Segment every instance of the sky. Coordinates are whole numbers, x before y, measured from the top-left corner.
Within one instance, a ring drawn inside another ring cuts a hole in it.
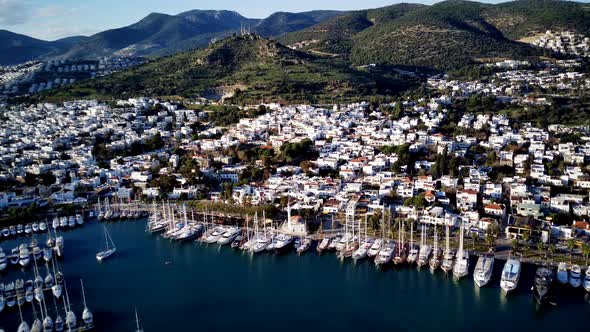
[[[263,18],[277,11],[297,12],[321,9],[346,10],[374,8],[393,4],[401,1],[391,0],[197,0],[91,0],[0,0],[0,28],[46,40],[52,40],[75,35],[90,35],[104,30],[126,26],[136,22],[153,12],[169,14],[177,14],[184,11],[195,9],[218,9],[233,10],[249,18]],[[405,2],[417,2],[431,4],[436,0],[405,0]],[[491,0],[481,2],[501,2]]]

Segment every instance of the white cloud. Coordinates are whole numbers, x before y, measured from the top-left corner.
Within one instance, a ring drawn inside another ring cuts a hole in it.
[[[0,0],[0,25],[17,25],[25,23],[30,19],[31,14],[26,2],[21,0]]]

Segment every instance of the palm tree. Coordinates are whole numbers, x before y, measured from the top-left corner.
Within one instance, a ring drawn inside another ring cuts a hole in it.
[[[478,237],[478,234],[475,232],[470,232],[469,237],[470,235],[470,237],[473,241],[472,247],[473,245],[473,251],[475,251],[475,244]]]
[[[582,252],[584,257],[585,263],[585,265],[588,265],[588,261],[590,254],[590,244],[586,243],[583,243],[581,247]]]
[[[570,259],[570,263],[572,262],[573,252],[573,251],[575,247],[575,243],[574,239],[569,239],[566,241],[566,245],[569,251]]]
[[[543,250],[544,252],[544,247],[545,247],[543,243],[540,241],[538,242],[537,242],[536,246],[540,256],[542,257],[544,253]]]
[[[513,239],[511,243],[512,251],[513,254],[516,254],[518,250],[519,244],[519,243],[517,239]]]
[[[551,259],[553,260],[553,256],[556,250],[556,248],[554,244],[549,244],[548,249],[548,250],[551,255]]]

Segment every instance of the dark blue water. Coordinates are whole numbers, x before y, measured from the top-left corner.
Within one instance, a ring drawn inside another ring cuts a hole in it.
[[[102,263],[96,262],[95,255],[103,246],[102,226],[95,223],[85,225],[78,230],[64,233],[66,256],[60,265],[65,273],[74,310],[80,320],[82,308],[79,278],[84,278],[89,306],[94,314],[98,331],[134,331],[134,307],[138,308],[142,327],[147,331],[177,331],[181,330],[216,331],[354,331],[375,329],[393,331],[433,331],[451,327],[456,331],[492,331],[521,329],[543,331],[579,331],[590,322],[590,305],[583,289],[560,289],[557,301],[559,305],[540,308],[533,301],[530,292],[534,267],[525,265],[519,289],[506,298],[499,289],[499,277],[503,262],[496,261],[495,277],[487,287],[478,290],[470,276],[459,282],[446,278],[443,273],[431,274],[428,269],[404,268],[379,271],[368,261],[354,265],[351,261],[341,262],[332,254],[317,255],[313,250],[300,257],[294,254],[281,256],[264,254],[252,257],[227,247],[207,246],[194,243],[178,244],[144,232],[145,220],[106,224],[119,250],[114,256]],[[0,327],[14,332],[19,322],[18,311],[13,308],[0,313]],[[6,282],[31,273],[11,269],[1,277]],[[26,305],[25,319],[32,322],[30,305]],[[15,245],[14,241],[1,243],[7,252]]]

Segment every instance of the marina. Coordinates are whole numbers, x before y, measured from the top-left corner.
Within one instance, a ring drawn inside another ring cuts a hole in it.
[[[496,262],[489,285],[480,289],[471,281],[472,269],[465,281],[447,278],[443,272],[430,273],[428,269],[421,271],[404,266],[379,270],[366,262],[349,260],[341,261],[333,254],[318,255],[315,250],[298,255],[292,249],[292,254],[278,255],[272,253],[255,255],[224,245],[174,241],[146,232],[146,220],[107,224],[109,233],[118,245],[117,255],[100,264],[92,257],[104,247],[104,232],[102,223],[90,223],[85,227],[63,235],[68,246],[77,250],[68,250],[65,263],[59,265],[69,285],[79,285],[79,277],[84,279],[85,298],[92,310],[97,330],[130,331],[136,326],[134,307],[139,311],[142,328],[148,331],[165,330],[172,321],[177,329],[193,327],[195,322],[181,317],[196,317],[200,330],[226,331],[240,329],[275,330],[268,320],[288,322],[296,315],[298,322],[305,321],[312,331],[338,328],[348,332],[367,324],[377,327],[398,326],[402,329],[417,328],[423,330],[436,329],[438,323],[423,320],[418,304],[427,301],[432,308],[431,316],[439,322],[452,319],[465,328],[485,321],[483,330],[495,330],[501,320],[510,319],[515,327],[548,330],[549,325],[575,328],[575,322],[563,321],[558,313],[564,310],[582,315],[588,308],[588,296],[581,288],[559,287],[555,306],[537,306],[531,294],[536,267],[524,263],[518,288],[507,299],[500,290],[500,277],[504,263]],[[80,287],[70,286],[68,290],[70,299],[81,299],[71,303],[79,319],[85,307]],[[0,312],[0,326],[7,331],[16,331],[15,312]],[[257,303],[275,303],[264,307],[265,314],[261,316],[259,306],[239,305],[257,298]],[[332,304],[315,311],[312,306],[320,297],[329,299]],[[22,272],[12,271],[2,278],[14,279]],[[461,307],[460,313],[447,311],[456,304]],[[30,310],[23,313],[24,319],[32,322]],[[403,313],[405,320],[398,320],[392,312]],[[158,296],[154,297],[153,286],[157,284]],[[220,319],[230,313],[235,319]],[[346,319],[342,319],[341,312],[348,312]],[[294,323],[288,330],[299,330]],[[218,311],[220,306],[227,309],[223,312]]]

